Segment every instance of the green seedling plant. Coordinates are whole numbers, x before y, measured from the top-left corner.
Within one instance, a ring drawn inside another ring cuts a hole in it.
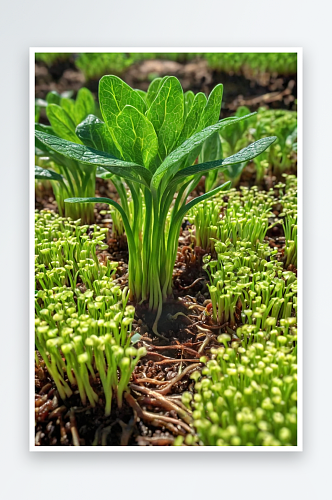
[[[36,317],[35,321],[36,331],[36,346],[45,363],[48,370],[56,385],[62,399],[71,396],[74,388],[78,388],[82,404],[90,404],[93,408],[98,401],[94,386],[99,378],[103,387],[105,398],[105,416],[110,415],[113,395],[117,397],[117,406],[122,407],[123,394],[128,388],[131,375],[140,358],[146,354],[145,348],[136,349],[130,344],[131,330],[135,309],[131,306],[127,306],[128,292],[113,284],[112,279],[105,277],[97,283],[98,291],[92,290],[76,296],[74,291],[67,286],[53,287],[48,290],[38,291],[36,295]]]
[[[95,280],[112,276],[116,269],[116,264],[108,260],[102,266],[98,259],[97,253],[108,248],[105,239],[107,228],[101,228],[96,225],[92,226],[80,225],[81,220],[73,221],[48,211],[37,212],[35,214],[35,251],[36,289],[49,289],[55,286],[69,286],[74,290],[79,283],[83,283],[86,287],[91,288]]]
[[[238,240],[235,245],[228,240],[224,243],[219,241],[215,243],[215,249],[217,256],[217,260],[212,260],[208,255],[203,258],[209,278],[209,290],[211,298],[211,305],[210,314],[214,323],[221,325],[227,324],[233,329],[238,322],[251,325],[255,335],[261,327],[268,330],[268,326],[279,325],[279,321],[295,317],[297,309],[297,282],[296,275],[292,272],[283,270],[283,263],[276,260],[277,249],[272,250],[267,243],[259,243],[253,248],[250,242]]]
[[[194,428],[197,434],[177,438],[174,444],[217,446],[297,446],[297,331],[293,326],[289,326],[287,332],[275,334],[272,339],[265,330],[261,330],[260,340],[248,343],[241,329],[236,332],[241,341],[231,341],[231,335],[223,334],[218,337],[221,347],[211,349],[211,359],[201,358],[201,362],[206,363],[201,373],[197,371],[190,376],[195,382],[194,393],[186,392],[182,395],[182,401],[192,413]],[[248,327],[243,327],[248,335]]]
[[[72,205],[65,205],[64,198],[75,196],[95,196],[95,188],[96,167],[88,167],[83,163],[67,158],[51,149],[36,138],[36,157],[35,178],[42,179],[43,174],[51,183],[60,213],[75,220],[79,218],[85,223],[94,223],[94,207],[88,204]],[[83,144],[76,133],[76,128],[89,114],[94,113],[96,108],[93,96],[87,88],[81,88],[78,93],[76,100],[62,96],[55,92],[48,93],[46,100],[46,114],[51,126],[47,126],[37,123],[35,126],[37,130],[59,138],[69,140],[76,144]]]
[[[211,321],[230,332],[221,334],[217,340],[223,345],[219,348],[212,347],[208,357],[204,356],[200,360],[205,365],[201,371],[194,372],[191,377],[195,382],[193,393],[187,392],[182,395],[182,401],[192,413],[192,425],[196,433],[176,438],[174,445],[237,446],[297,446],[297,279],[293,272],[284,270],[283,262],[277,260],[278,252],[263,241],[241,240],[238,233],[234,233],[233,240],[215,241],[214,250],[218,259],[212,260],[208,254],[203,259],[208,276],[211,301],[206,310],[207,321]],[[296,208],[296,176],[287,175],[285,184],[281,183],[268,193],[260,193],[264,201],[261,205],[269,212],[279,199],[285,211]],[[232,199],[232,189],[227,196],[236,218],[238,209],[236,197],[241,200],[240,194],[234,191]],[[246,196],[251,190],[242,189],[243,197],[242,203],[252,208],[252,200]],[[280,195],[275,197],[274,190]]]
[[[188,221],[194,225],[194,238],[195,246],[205,250],[206,252],[213,251],[214,246],[214,242],[217,236],[218,225],[223,216],[225,203],[219,195],[218,195],[199,203],[189,211],[187,217]],[[230,193],[231,189],[227,194],[228,195]]]
[[[253,247],[259,242],[263,241],[271,222],[275,217],[272,209],[276,201],[275,194],[273,189],[267,192],[259,191],[257,185],[250,188],[242,187],[237,191],[234,187],[228,191],[226,197],[219,194],[196,205],[188,214],[188,219],[195,227],[195,244],[208,252],[213,252],[215,241],[225,242],[229,239],[236,245],[237,240],[243,240],[250,241]]]
[[[277,136],[277,140],[269,150],[258,158],[254,159],[257,174],[256,177],[256,182],[259,183],[263,180],[265,173],[270,169],[273,174],[279,177],[285,172],[296,170],[296,163],[297,157],[296,153],[297,137],[297,114],[295,111],[275,110],[260,108],[257,114],[256,125],[252,133],[252,138],[268,136],[273,132],[273,135]]]
[[[132,326],[135,310],[133,306],[128,305],[128,287],[121,290],[114,280],[117,263],[98,264],[97,250],[102,250],[105,231],[96,226],[87,234],[88,227],[81,226],[79,221],[70,220],[48,211],[36,212],[35,230],[36,236],[36,263],[35,267],[36,283],[35,306],[36,346],[48,370],[56,385],[61,398],[70,397],[77,386],[83,406],[88,402],[93,408],[99,400],[94,387],[100,379],[105,394],[105,415],[110,415],[113,395],[115,397],[120,408],[132,373],[139,360],[145,353],[145,349],[135,349],[132,344]]]
[[[103,121],[91,115],[75,130],[83,145],[36,130],[36,138],[51,150],[70,159],[84,164],[89,168],[99,167],[112,174],[112,180],[121,199],[121,205],[107,198],[69,198],[66,203],[107,203],[118,210],[122,218],[128,242],[129,256],[129,286],[131,298],[137,303],[147,301],[149,309],[157,313],[153,329],[157,334],[157,323],[162,311],[162,303],[172,294],[172,276],[177,250],[179,233],[184,215],[196,204],[230,187],[228,182],[186,203],[187,197],[205,173],[218,168],[222,168],[248,160],[258,155],[274,142],[274,137],[259,140],[229,158],[195,164],[204,143],[215,133],[248,117],[233,117],[218,121],[222,96],[222,85],[215,86],[208,99],[202,94],[183,93],[181,85],[174,76],[154,80],[146,93],[135,91],[116,76],[105,76],[99,82],[99,99]],[[129,212],[124,182],[129,187],[133,204],[133,213]]]

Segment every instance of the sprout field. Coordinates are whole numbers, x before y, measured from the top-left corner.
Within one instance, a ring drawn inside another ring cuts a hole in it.
[[[35,447],[99,446],[256,447],[296,447],[298,442],[297,415],[297,139],[296,53],[288,54],[112,54],[36,54],[35,167]]]

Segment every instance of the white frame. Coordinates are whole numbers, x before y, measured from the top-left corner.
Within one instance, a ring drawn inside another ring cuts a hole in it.
[[[232,452],[237,451],[246,452],[251,451],[260,452],[298,452],[303,451],[303,52],[302,47],[212,47],[102,47],[30,47],[29,74],[29,165],[30,169],[29,186],[29,273],[29,402],[29,451],[44,452],[62,451],[60,452],[78,452],[82,451],[97,452],[106,452],[110,451],[127,452]],[[211,446],[175,447],[129,446],[125,447],[117,446],[98,447],[88,446],[75,447],[57,446],[41,447],[35,446],[35,425],[34,388],[34,353],[35,349],[34,336],[34,207],[34,165],[35,161],[34,154],[35,58],[35,52],[58,52],[69,53],[92,52],[152,52],[156,53],[171,52],[214,52],[218,53],[229,52],[266,52],[292,52],[297,53],[297,92],[298,164],[298,266],[298,374],[298,415],[297,426],[298,442],[297,446],[266,447],[262,446],[233,446],[223,447]]]

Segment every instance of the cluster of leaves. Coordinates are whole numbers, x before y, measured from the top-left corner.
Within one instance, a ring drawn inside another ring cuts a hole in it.
[[[185,392],[182,397],[182,402],[192,411],[193,423],[197,435],[187,435],[184,441],[182,436],[173,444],[182,445],[183,441],[188,445],[229,446],[297,446],[297,332],[296,328],[285,321],[288,325],[279,329],[269,330],[260,330],[256,336],[252,335],[247,325],[237,330],[238,340],[232,342],[229,334],[221,334],[218,339],[224,346],[211,349],[212,359],[201,358],[206,364],[201,373],[197,371],[190,376],[195,380],[194,393]]]
[[[270,222],[275,216],[272,211],[272,209],[277,200],[276,200],[274,188],[267,192],[263,191],[259,191],[257,186],[249,188],[241,186],[239,190],[232,188],[227,192],[227,196],[217,195],[211,199],[201,202],[191,209],[188,215],[188,220],[195,225],[195,244],[208,252],[212,252],[216,241],[226,242],[228,239],[236,245],[237,240],[245,240],[250,242],[252,246],[264,240]]]
[[[36,139],[36,155],[35,178],[38,179],[51,181],[60,214],[75,219],[81,218],[83,223],[94,223],[94,213],[92,205],[65,205],[64,201],[67,197],[80,196],[95,196],[95,186],[96,168],[88,167],[82,163],[65,157],[48,148],[44,143]],[[76,144],[82,144],[77,132],[79,125],[89,114],[94,113],[96,108],[93,96],[89,90],[81,87],[75,100],[52,91],[47,94],[46,101],[38,100],[38,107],[44,106],[50,125],[48,126],[36,123],[35,127],[37,131],[41,131],[50,135],[71,141]]]
[[[124,392],[127,388],[132,373],[139,360],[145,353],[145,349],[136,349],[131,345],[132,339],[131,327],[134,317],[135,308],[128,305],[128,289],[121,290],[112,279],[117,264],[108,263],[105,267],[97,262],[96,248],[102,249],[105,232],[96,225],[87,235],[87,227],[80,226],[78,221],[74,222],[47,211],[36,212],[36,289],[35,302],[36,346],[46,365],[49,373],[55,382],[60,395],[63,399],[70,396],[74,389],[78,389],[83,404],[95,405],[99,398],[94,388],[101,382],[105,398],[105,414],[110,415],[113,394],[117,399],[117,404],[121,407]]]
[[[88,203],[103,202],[113,206],[121,215],[127,238],[129,251],[129,286],[132,298],[137,302],[147,300],[151,309],[157,312],[156,323],[160,315],[163,301],[172,293],[172,273],[176,257],[178,237],[183,217],[195,204],[229,187],[227,183],[185,204],[187,197],[205,173],[254,158],[275,141],[274,137],[259,140],[226,159],[215,159],[213,147],[205,151],[203,163],[193,164],[202,153],[203,145],[215,134],[227,127],[244,120],[247,116],[233,117],[218,121],[220,113],[223,85],[217,85],[212,91],[208,99],[203,93],[183,92],[180,82],[174,77],[157,78],[151,84],[147,92],[134,90],[116,76],[105,76],[99,82],[99,99],[103,121],[91,114],[76,128],[75,134],[83,144],[74,141],[68,137],[62,138],[40,130],[35,131],[38,141],[56,154],[83,164],[89,170],[99,167],[98,174],[111,179],[119,194],[121,205],[107,198],[68,198],[67,203]],[[132,206],[126,192],[127,185],[130,191]],[[178,197],[173,204],[174,194]]]
[[[106,74],[116,74],[120,76],[126,69],[136,62],[148,59],[163,59],[184,62],[197,58],[206,59],[209,67],[214,70],[239,74],[249,70],[254,75],[260,74],[265,72],[272,73],[277,73],[282,75],[295,74],[297,70],[297,53],[81,53],[75,56],[75,60],[76,67],[82,71],[87,79],[94,79],[99,78]],[[50,67],[54,62],[67,60],[72,54],[44,53],[38,53],[35,60],[44,62]]]

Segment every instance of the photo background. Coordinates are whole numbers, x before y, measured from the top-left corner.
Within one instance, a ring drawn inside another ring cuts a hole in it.
[[[329,370],[330,359],[329,344],[330,326],[328,321],[330,268],[328,258],[331,246],[330,224],[328,220],[331,179],[328,151],[330,140],[330,113],[329,86],[331,71],[329,52],[329,13],[321,0],[308,7],[298,1],[271,3],[260,1],[247,2],[239,1],[228,6],[216,1],[198,2],[181,2],[172,0],[159,6],[151,0],[140,3],[129,1],[121,5],[116,2],[59,2],[50,5],[40,1],[23,2],[18,0],[3,7],[1,37],[1,96],[2,224],[1,254],[2,268],[1,304],[2,358],[0,366],[1,396],[0,439],[1,491],[4,498],[35,498],[42,495],[52,499],[71,496],[82,499],[109,495],[140,498],[206,498],[212,495],[252,498],[290,498],[313,492],[325,499],[328,495],[331,434],[329,427],[331,408]],[[75,453],[28,453],[28,290],[28,46],[120,47],[132,46],[233,47],[304,47],[304,266],[305,270],[304,287],[304,451],[300,453],[152,453]]]

